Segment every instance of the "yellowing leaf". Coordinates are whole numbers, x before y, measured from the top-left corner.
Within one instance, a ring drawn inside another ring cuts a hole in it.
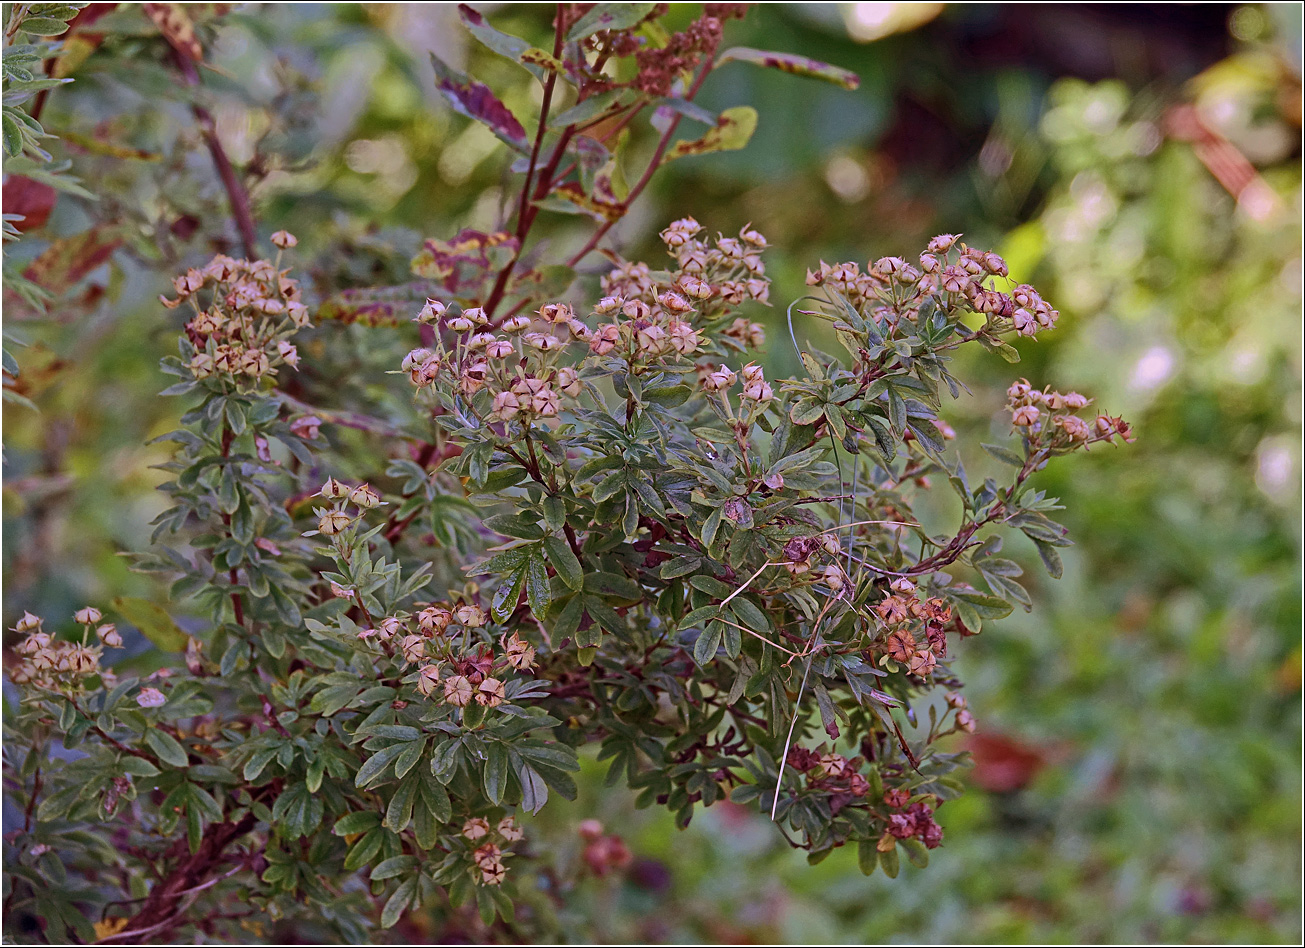
[[[677,142],[663,157],[663,164],[681,157],[704,154],[721,151],[738,150],[746,147],[756,129],[758,118],[756,110],[749,106],[739,106],[722,111],[717,124],[699,139]]]

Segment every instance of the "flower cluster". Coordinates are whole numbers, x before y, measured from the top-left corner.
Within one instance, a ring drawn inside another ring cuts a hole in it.
[[[633,855],[621,835],[606,833],[603,825],[600,821],[591,818],[581,821],[577,828],[578,834],[584,842],[583,858],[586,865],[595,876],[602,877],[613,871],[625,870],[633,860]]]
[[[472,866],[473,878],[479,885],[498,886],[504,881],[507,871],[503,859],[513,845],[524,838],[524,834],[514,818],[509,816],[502,819],[493,825],[485,817],[472,817],[465,822],[460,835],[468,844],[468,855]]]
[[[104,648],[121,648],[123,641],[114,624],[102,623],[102,612],[92,607],[87,607],[75,612],[74,621],[83,627],[80,641],[58,639],[43,630],[43,619],[27,611],[12,629],[25,637],[14,648],[21,661],[7,668],[9,676],[14,683],[46,690],[72,693],[85,688],[88,679],[99,677],[102,682],[112,682],[113,674],[99,667]],[[92,631],[95,637],[93,645],[91,639]]]
[[[1030,286],[1020,283],[1007,292],[994,286],[1000,279],[1009,285],[1007,264],[998,254],[967,247],[957,235],[945,234],[933,238],[915,266],[900,257],[884,257],[867,264],[865,271],[855,261],[831,265],[822,261],[817,271],[807,271],[807,285],[835,288],[854,304],[865,305],[881,326],[891,332],[904,318],[914,320],[926,299],[941,298],[949,309],[959,306],[987,317],[989,327],[996,331],[1013,331],[1027,337],[1054,326],[1060,315]]]
[[[332,477],[328,477],[316,495],[331,502],[330,508],[313,508],[314,515],[318,518],[318,529],[304,535],[308,536],[317,535],[334,536],[344,533],[362,517],[366,510],[385,505],[380,496],[369,484],[363,484],[352,487]],[[356,508],[356,513],[349,513],[349,506]]]
[[[888,815],[886,831],[878,844],[879,851],[884,852],[894,849],[897,840],[916,838],[929,849],[938,848],[943,838],[943,830],[934,820],[935,807],[925,800],[913,801],[909,791],[900,788],[885,791],[884,802],[887,807],[897,811]]]
[[[743,227],[737,238],[718,235],[710,244],[699,236],[703,228],[694,218],[687,217],[671,223],[660,235],[679,267],[675,281],[685,294],[696,301],[713,301],[737,305],[749,300],[769,305],[770,282],[766,277],[762,254],[769,244],[766,238],[750,226]],[[650,295],[654,290],[645,264],[637,264],[618,269],[604,279],[603,292],[640,297]],[[736,329],[734,334],[746,334],[747,330]],[[763,334],[753,345],[761,345]],[[749,329],[756,324],[743,324]],[[703,312],[712,312],[709,305]]]
[[[574,341],[590,342],[590,331],[569,306],[553,303],[539,308],[537,320],[523,314],[506,318],[495,333],[482,307],[451,309],[439,300],[428,300],[414,321],[443,329],[453,339],[449,345],[438,335],[433,346],[410,350],[401,364],[418,390],[444,385],[464,398],[475,398],[477,407],[495,420],[504,422],[556,417],[563,407],[563,398],[577,398],[584,386],[575,369],[557,364],[565,349]]]
[[[437,698],[455,707],[465,707],[472,703],[493,709],[505,701],[505,678],[512,672],[527,672],[535,666],[536,649],[514,632],[500,636],[498,653],[486,644],[467,645],[470,637],[489,623],[489,613],[474,603],[453,604],[442,602],[422,605],[413,615],[386,616],[373,627],[358,632],[359,639],[374,642],[387,651],[400,655],[406,664],[418,666],[415,682],[420,693],[427,698]]]
[[[302,302],[298,282],[288,276],[289,271],[279,269],[280,254],[276,261],[235,259],[220,254],[202,268],[193,268],[173,280],[178,299],[160,298],[170,310],[189,303],[195,314],[186,324],[189,360],[187,367],[195,379],[216,378],[234,381],[239,388],[277,374],[279,365],[297,366],[300,356],[290,339],[300,329],[310,325],[308,307]],[[279,248],[295,246],[295,237],[282,231],[272,238]]]
[[[655,272],[644,262],[621,262],[602,278],[603,297],[590,310],[593,328],[568,304],[556,302],[543,305],[532,315],[511,315],[495,324],[481,306],[457,307],[432,298],[413,320],[437,330],[430,344],[409,351],[400,365],[418,390],[431,390],[471,401],[472,409],[488,422],[528,424],[536,420],[554,418],[584,391],[587,383],[575,364],[573,345],[584,345],[590,355],[623,360],[636,374],[671,361],[691,360],[710,347],[740,351],[761,346],[766,338],[761,325],[739,317],[723,329],[719,326],[731,308],[749,300],[767,303],[770,288],[761,254],[767,245],[765,237],[748,226],[736,237],[718,237],[712,246],[698,237],[702,227],[690,217],[672,223],[661,236],[680,267],[669,274]],[[770,401],[774,393],[756,364],[743,368],[743,397],[754,409]],[[733,386],[740,376],[724,365],[704,361],[695,365],[702,387],[715,393]],[[718,343],[709,343],[708,328],[719,328]]]
[[[1036,440],[1053,450],[1062,450],[1099,441],[1110,441],[1117,436],[1129,443],[1135,440],[1131,427],[1123,418],[1100,414],[1091,422],[1075,414],[1091,405],[1091,400],[1076,392],[1065,394],[1048,389],[1036,390],[1024,379],[1020,379],[1008,388],[1007,410],[1011,413],[1013,426],[1023,430],[1030,439]]]
[[[835,813],[851,802],[862,799],[869,793],[870,784],[860,771],[865,762],[863,757],[850,758],[825,750],[823,745],[813,750],[796,745],[790,748],[787,758],[788,766],[805,776],[807,788],[829,794],[829,805]]]
[[[651,46],[636,27],[619,30],[600,30],[583,40],[585,50],[596,56],[595,62],[575,64],[586,97],[616,88],[631,87],[652,96],[663,97],[672,95],[677,80],[696,71],[704,60],[710,60],[721,42],[724,20],[743,17],[745,4],[706,4],[703,16],[689,24],[684,30],[670,34],[663,41]],[[635,62],[628,81],[620,82],[601,67],[613,56],[634,57]],[[648,19],[656,18],[660,13],[656,10],[649,12]]]
[[[900,577],[891,584],[891,593],[874,606],[874,610],[883,624],[876,649],[888,660],[907,667],[912,675],[922,678],[930,677],[936,667],[939,658],[945,658],[947,653],[946,625],[952,618],[952,608],[941,598],[919,599],[913,582]]]

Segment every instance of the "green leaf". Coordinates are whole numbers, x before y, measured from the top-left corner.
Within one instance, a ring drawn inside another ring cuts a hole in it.
[[[896,848],[879,853],[879,860],[885,874],[890,878],[896,878],[899,872],[900,862]]]
[[[418,877],[414,876],[400,884],[386,902],[381,914],[381,927],[387,929],[395,925],[414,898],[416,894],[418,882]]]
[[[1048,543],[1034,538],[1033,540],[1046,570],[1052,578],[1059,579],[1063,576],[1063,561],[1057,549]]]
[[[57,36],[69,30],[69,24],[60,20],[48,17],[38,16],[28,16],[23,19],[20,27],[23,32],[38,36]]]
[[[189,763],[188,756],[181,744],[169,734],[157,728],[151,728],[145,731],[144,738],[145,742],[162,761],[176,767],[187,767]]]
[[[639,584],[624,576],[604,571],[585,573],[583,580],[583,588],[586,593],[605,596],[631,603],[640,602],[643,597],[643,591]]]
[[[498,586],[491,601],[491,617],[498,622],[505,622],[517,608],[521,592],[526,583],[528,566],[524,564],[518,568]]]
[[[868,876],[873,874],[879,862],[879,854],[875,839],[861,839],[858,844],[858,865],[860,870],[864,875]]]
[[[378,813],[371,811],[356,811],[347,814],[336,821],[331,832],[337,836],[349,836],[370,831],[381,824],[381,817]]]
[[[394,768],[396,777],[401,779],[407,775],[419,761],[426,745],[426,739],[422,739],[410,742],[403,746],[403,749],[396,758]]]
[[[630,28],[651,14],[656,8],[656,3],[597,3],[573,25],[566,37],[567,41],[572,42],[582,39],[604,30],[622,30]]]
[[[1013,452],[1003,446],[985,443],[981,445],[987,453],[996,459],[1002,462],[1017,468],[1022,468],[1025,461]]]
[[[484,791],[491,804],[497,806],[501,802],[506,785],[506,781],[508,770],[508,753],[506,747],[501,743],[495,742],[490,744],[483,772],[483,785]]]
[[[378,778],[399,755],[410,748],[411,743],[399,743],[383,749],[377,752],[365,761],[358,771],[355,780],[355,786],[360,789],[366,789],[369,784]]]
[[[956,591],[952,590],[949,595],[955,600],[965,603],[983,619],[1000,619],[1009,615],[1013,609],[1012,605],[1005,600],[995,596],[986,595],[975,592]]]
[[[546,615],[552,600],[551,588],[543,554],[536,552],[527,563],[526,572],[526,586],[527,600],[531,611],[537,619],[543,619]]]
[[[715,657],[721,643],[723,631],[723,625],[718,622],[711,622],[698,638],[694,645],[693,654],[695,661],[700,665],[704,666]]]
[[[361,868],[371,862],[378,854],[385,839],[386,831],[380,827],[370,831],[354,843],[346,857],[343,864],[344,869],[351,872]]]
[[[6,112],[0,120],[3,127],[3,144],[6,155],[11,156],[17,156],[22,152],[23,142],[22,129],[18,121]]]
[[[418,794],[419,774],[402,781],[392,797],[387,807],[384,824],[387,828],[397,833],[404,832],[412,818],[415,801]]]

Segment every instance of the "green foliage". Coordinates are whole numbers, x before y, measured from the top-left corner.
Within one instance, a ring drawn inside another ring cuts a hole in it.
[[[120,516],[123,557],[92,565],[124,634],[96,619],[62,635],[23,619],[13,689],[6,689],[6,797],[27,820],[5,841],[9,937],[46,940],[138,932],[146,939],[659,940],[630,920],[662,915],[686,937],[735,938],[736,901],[764,874],[783,878],[791,905],[819,924],[784,937],[900,938],[904,932],[1009,935],[1008,906],[1018,899],[1060,898],[1077,913],[1064,855],[1028,839],[1001,799],[960,795],[972,718],[959,678],[976,678],[984,720],[1049,739],[1117,734],[1123,780],[1157,764],[1198,783],[1174,731],[1159,749],[1131,716],[1184,693],[1192,708],[1207,700],[1166,670],[1152,697],[1144,669],[1166,657],[1155,644],[1126,638],[1112,625],[1111,608],[1142,580],[1114,574],[1126,562],[1146,561],[1145,583],[1179,590],[1191,570],[1219,597],[1213,616],[1232,614],[1238,582],[1185,534],[1180,555],[1141,537],[1115,506],[1141,525],[1164,509],[1162,488],[1142,488],[1134,451],[1046,467],[1051,458],[1130,429],[1082,399],[1017,383],[1007,393],[1009,416],[992,396],[1022,356],[1031,378],[1090,377],[1112,405],[1122,401],[1078,322],[1084,279],[1107,273],[1123,299],[1144,297],[1108,252],[1086,259],[1054,234],[1083,175],[1115,182],[1117,150],[1096,125],[1056,138],[1108,90],[1060,89],[1049,145],[1063,183],[1040,224],[1014,233],[1001,259],[943,240],[912,263],[820,265],[768,351],[763,304],[802,292],[790,234],[747,229],[712,242],[682,219],[662,233],[672,262],[654,265],[588,257],[672,157],[739,148],[766,129],[768,101],[729,87],[759,107],[706,108],[695,100],[714,65],[737,61],[854,87],[846,72],[795,54],[714,48],[719,36],[680,10],[602,3],[548,35],[531,14],[458,12],[473,42],[465,76],[437,62],[435,86],[469,125],[409,95],[420,63],[376,39],[385,11],[337,11],[368,40],[330,60],[336,30],[308,29],[309,57],[353,65],[377,52],[377,93],[360,120],[371,145],[438,138],[440,168],[472,161],[468,179],[436,199],[385,208],[386,172],[359,190],[367,149],[346,158],[304,130],[330,106],[279,74],[275,95],[254,82],[233,90],[265,133],[236,160],[259,220],[301,218],[274,261],[235,262],[238,192],[194,186],[200,137],[168,144],[150,107],[97,137],[77,171],[125,221],[75,249],[46,246],[45,268],[74,275],[53,284],[66,318],[97,305],[72,296],[101,245],[116,276],[99,319],[130,312],[131,287],[177,276],[166,302],[181,337],[166,398],[133,400],[140,412],[92,416],[115,445],[151,436],[161,504],[104,499],[107,465],[97,452],[72,502],[86,538]],[[182,82],[174,51],[261,56],[287,35],[283,10],[267,18],[126,8],[101,20],[106,46],[90,55],[105,82],[134,83],[197,115],[217,102],[240,70],[202,68],[197,87]],[[1114,826],[1102,831],[1043,786],[1031,801],[1113,858],[1147,839],[1130,866],[1166,849],[1144,806],[1103,804]],[[169,317],[139,302],[77,374],[156,390],[153,376],[127,373],[156,348],[137,328]],[[1119,193],[1140,204],[1202,173],[1172,153],[1123,159]],[[1272,742],[1250,751],[1249,720],[1204,734],[1237,763],[1219,769],[1230,787],[1269,770]],[[1227,695],[1273,685],[1212,663],[1199,680],[1213,700],[1209,713],[1277,715],[1275,698],[1236,712]],[[1187,430],[1192,409],[1161,400],[1140,444],[1148,472],[1182,466],[1150,430]],[[682,912],[650,910],[649,856],[672,866]],[[1040,334],[1057,316],[1020,278],[1035,271],[1052,299],[1075,301],[1067,343]],[[1255,504],[1243,495],[1219,534],[1252,574],[1263,561],[1233,523]],[[701,58],[658,78],[656,62],[630,54],[686,46]],[[1256,251],[1243,234],[1241,287],[1259,282]],[[67,389],[102,414],[112,402],[93,383]],[[1105,570],[1101,593],[1084,581],[1084,562],[1122,564]],[[59,484],[20,485],[40,524],[43,491]],[[497,217],[457,204],[493,192]],[[1048,574],[1067,577],[1067,593],[1026,569],[1040,559]],[[419,221],[427,238],[371,221]],[[32,316],[40,346],[63,342]],[[1121,217],[1163,220],[1169,204]],[[1111,709],[1067,695],[1110,694]],[[1217,431],[1247,416],[1215,412]]]

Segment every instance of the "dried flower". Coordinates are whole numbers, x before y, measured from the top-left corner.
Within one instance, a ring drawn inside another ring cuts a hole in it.
[[[440,680],[440,669],[438,665],[430,664],[422,667],[420,671],[417,686],[420,693],[426,697],[430,697],[438,688]]]
[[[153,708],[163,706],[166,702],[166,696],[160,691],[152,687],[143,687],[136,697],[137,704],[143,708]]]
[[[1014,425],[1022,427],[1028,427],[1036,424],[1040,417],[1040,410],[1030,405],[1025,405],[1015,409],[1013,413],[1012,420]]]
[[[329,536],[339,534],[350,526],[352,519],[348,514],[340,510],[331,510],[322,514],[319,519],[318,528],[321,533]]]
[[[421,661],[426,655],[426,639],[418,635],[408,635],[403,638],[401,644],[401,650],[405,661],[410,664],[415,664]]]
[[[467,678],[461,675],[455,675],[444,681],[444,700],[448,703],[457,707],[463,707],[471,702],[473,694],[473,686]]]
[[[501,704],[505,696],[504,685],[502,681],[488,676],[480,684],[475,696],[478,703],[491,708]]]
[[[362,509],[371,509],[381,505],[380,495],[367,484],[362,484],[350,491],[348,498],[350,503]]]
[[[102,620],[102,613],[97,608],[87,606],[77,611],[74,616],[74,621],[83,625],[89,625],[97,623]]]

